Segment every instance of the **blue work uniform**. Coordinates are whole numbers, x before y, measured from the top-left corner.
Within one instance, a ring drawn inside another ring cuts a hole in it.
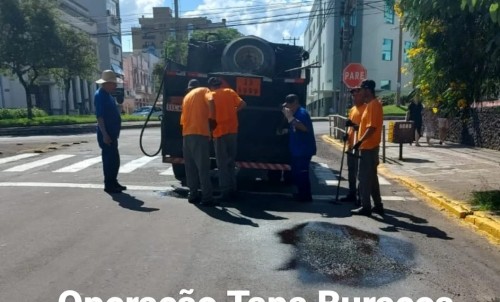
[[[304,132],[296,129],[293,122],[289,124],[289,147],[291,155],[291,168],[293,181],[297,189],[297,198],[302,201],[308,201],[312,200],[311,185],[309,175],[309,166],[313,155],[316,155],[316,142],[311,118],[305,108],[299,107],[294,114],[294,118],[304,125],[308,131]]]
[[[117,179],[120,163],[120,157],[118,149],[118,142],[121,126],[121,117],[117,107],[113,96],[102,88],[99,88],[96,92],[94,96],[95,113],[97,118],[103,118],[106,131],[113,142],[109,145],[105,144],[103,140],[103,134],[97,125],[97,140],[102,152],[101,152],[104,177],[104,182],[105,188],[111,188],[116,187],[118,183]]]

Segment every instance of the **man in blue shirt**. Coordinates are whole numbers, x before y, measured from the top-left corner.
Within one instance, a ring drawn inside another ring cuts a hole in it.
[[[312,122],[310,117],[306,109],[300,106],[298,95],[290,94],[285,99],[283,106],[283,113],[289,124],[289,145],[291,156],[291,166],[293,181],[297,189],[297,194],[293,194],[296,200],[302,202],[311,202],[312,198],[311,187],[309,175],[309,167],[312,156],[316,154],[316,144]]]
[[[117,86],[118,81],[121,81],[112,70],[104,70],[101,78],[95,82],[101,86],[94,95],[94,100],[95,112],[97,120],[97,141],[102,151],[101,155],[104,175],[104,191],[111,194],[116,193],[120,193],[127,188],[119,184],[117,178],[120,165],[120,157],[118,149],[118,142],[121,126],[121,118],[114,97],[110,94],[115,91]]]

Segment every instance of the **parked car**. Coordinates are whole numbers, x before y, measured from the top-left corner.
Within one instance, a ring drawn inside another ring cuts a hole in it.
[[[163,119],[162,118],[162,108],[158,107],[149,106],[145,106],[137,109],[132,113],[132,115],[137,116],[142,116],[147,117],[152,110],[154,112],[151,114],[151,118],[156,118],[159,120]]]

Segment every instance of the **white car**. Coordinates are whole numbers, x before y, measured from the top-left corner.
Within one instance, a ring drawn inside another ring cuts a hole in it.
[[[156,118],[159,120],[163,119],[162,118],[162,109],[159,107],[154,107],[154,110],[153,107],[154,106],[146,106],[136,109],[132,114],[132,115],[137,116],[142,116],[147,117],[153,109],[153,113],[151,114],[151,118]]]

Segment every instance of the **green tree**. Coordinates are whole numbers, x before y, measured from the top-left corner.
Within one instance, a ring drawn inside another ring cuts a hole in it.
[[[14,0],[2,0],[0,3],[0,68],[8,73],[17,77],[25,90],[27,103],[28,119],[33,117],[32,110],[33,104],[31,98],[31,92],[39,76],[57,65],[57,53],[62,49],[62,44],[58,34],[58,27],[56,15],[55,2],[47,0],[26,0],[22,1]]]
[[[66,114],[69,114],[69,91],[70,93],[72,79],[78,76],[89,81],[94,76],[97,71],[97,64],[96,49],[94,44],[89,37],[89,36],[83,33],[62,25],[59,28],[59,35],[61,38],[63,46],[60,51],[59,55],[57,68],[51,69],[51,74],[60,82],[62,82],[65,93],[65,110]],[[78,107],[75,98],[74,108]]]
[[[500,84],[500,32],[499,23],[492,20],[489,7],[495,1],[475,0],[470,2],[481,2],[481,5],[476,5],[473,10],[468,10],[460,1],[450,0],[401,0],[395,2],[395,8],[402,20],[405,27],[415,34],[417,41],[416,45],[408,54],[414,74],[414,85],[418,88],[425,103],[448,110],[463,109],[473,102],[496,95]]]

